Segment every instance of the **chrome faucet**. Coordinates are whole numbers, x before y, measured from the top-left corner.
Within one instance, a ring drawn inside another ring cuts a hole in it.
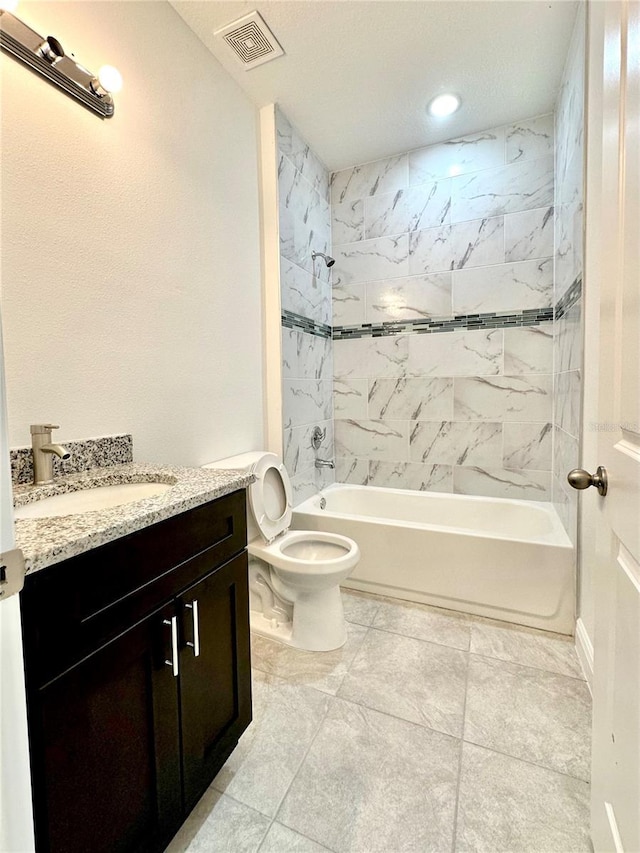
[[[53,481],[53,454],[62,459],[68,459],[71,455],[62,445],[51,443],[51,431],[60,427],[50,424],[37,424],[29,426],[32,438],[32,444],[34,475],[34,485],[40,485],[49,483]]]
[[[315,462],[315,466],[317,469],[326,468],[333,469],[335,468],[335,464],[332,460],[328,460],[316,459]]]

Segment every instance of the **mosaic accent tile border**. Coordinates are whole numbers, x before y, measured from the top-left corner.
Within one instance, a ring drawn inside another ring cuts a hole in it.
[[[131,434],[123,434],[75,441],[60,441],[71,454],[69,459],[64,461],[54,456],[53,463],[53,474],[54,478],[89,470],[95,468],[101,468],[133,462],[133,440]],[[10,456],[12,483],[15,485],[32,483],[34,474],[31,446],[11,449]]]
[[[281,315],[281,322],[284,327],[293,329],[297,329],[310,334],[325,338],[332,338],[332,329],[329,325],[315,321],[298,314],[284,310]]]
[[[281,317],[283,327],[298,329],[313,335],[336,340],[366,337],[379,337],[406,334],[429,334],[459,330],[523,327],[535,326],[561,318],[582,296],[582,278],[578,277],[563,295],[554,308],[532,309],[510,312],[492,312],[426,319],[339,326],[332,327],[288,311],[283,311]]]
[[[337,326],[333,328],[333,339],[357,338],[369,336],[376,337],[404,334],[428,334],[463,330],[533,326],[554,320],[553,307],[544,309],[528,309],[516,312],[502,313],[493,312],[480,314],[459,315],[452,318],[436,318],[429,320],[418,319],[393,323],[363,324],[356,326]]]
[[[559,319],[572,308],[581,297],[582,293],[582,277],[578,276],[557,303],[555,309],[555,319]]]

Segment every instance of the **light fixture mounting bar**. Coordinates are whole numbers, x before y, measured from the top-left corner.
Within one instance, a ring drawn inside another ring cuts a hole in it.
[[[96,76],[79,64],[71,57],[64,54],[57,56],[52,52],[47,59],[43,54],[43,47],[49,44],[48,39],[40,35],[14,15],[4,10],[0,10],[0,48],[20,61],[90,109],[105,119],[114,115],[114,104],[112,96],[100,89],[98,94],[93,88],[97,83]]]

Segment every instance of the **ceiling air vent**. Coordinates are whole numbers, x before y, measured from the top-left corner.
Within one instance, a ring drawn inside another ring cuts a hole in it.
[[[233,51],[234,55],[245,70],[249,70],[284,54],[283,50],[259,13],[254,11],[215,31],[214,36],[225,41]]]

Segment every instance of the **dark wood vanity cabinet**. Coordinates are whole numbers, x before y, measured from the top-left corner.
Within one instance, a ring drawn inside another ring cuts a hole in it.
[[[251,718],[246,539],[244,495],[243,490],[191,510],[27,577],[22,597],[23,628],[37,850],[53,853],[162,851],[228,757]]]

